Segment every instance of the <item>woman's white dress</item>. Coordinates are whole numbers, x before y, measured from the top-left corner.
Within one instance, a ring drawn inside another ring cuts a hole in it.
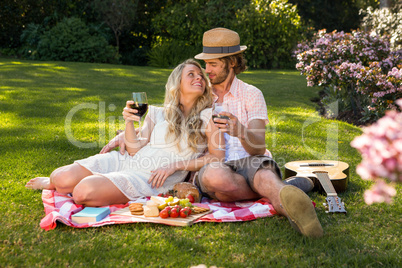
[[[127,152],[123,155],[116,151],[104,154],[98,154],[85,159],[74,161],[89,170],[94,174],[100,174],[107,178],[125,195],[131,200],[135,199],[142,196],[151,196],[171,190],[176,183],[181,182],[186,178],[188,171],[178,171],[168,177],[162,187],[158,188],[152,188],[148,181],[152,171],[169,163],[196,158],[206,150],[207,144],[200,144],[197,153],[187,146],[187,137],[175,138],[171,137],[165,138],[168,124],[164,117],[163,107],[149,106],[149,110],[148,115],[155,124],[149,143],[138,151],[134,156],[130,156]],[[205,129],[208,123],[211,118],[212,110],[209,108],[202,111],[200,117],[203,122],[202,132],[205,134]],[[180,151],[177,146],[178,141],[180,144]]]

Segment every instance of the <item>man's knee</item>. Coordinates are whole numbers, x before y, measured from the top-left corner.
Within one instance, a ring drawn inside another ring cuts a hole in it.
[[[274,183],[279,183],[282,181],[280,177],[274,170],[267,168],[260,168],[256,173],[254,177],[250,182],[252,188],[258,188],[263,185],[270,185]]]
[[[202,173],[200,179],[205,187],[212,187],[220,184],[224,181],[229,181],[232,174],[231,169],[222,163],[220,162],[213,162],[204,167],[204,171]]]

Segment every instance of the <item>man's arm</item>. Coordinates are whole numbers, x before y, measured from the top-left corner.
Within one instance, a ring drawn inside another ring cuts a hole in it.
[[[110,140],[108,144],[104,146],[100,152],[100,154],[102,154],[110,152],[115,149],[115,148],[120,147],[120,150],[119,150],[122,155],[124,155],[125,151],[125,133],[124,131],[120,133],[111,140]]]
[[[262,155],[266,152],[265,137],[265,124],[264,120],[260,119],[254,119],[250,121],[248,128],[242,125],[243,129],[244,128],[241,135],[238,137],[244,149],[251,155]]]

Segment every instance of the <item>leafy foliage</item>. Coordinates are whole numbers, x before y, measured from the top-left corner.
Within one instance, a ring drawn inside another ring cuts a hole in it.
[[[365,8],[370,5],[378,5],[379,0],[330,1],[326,0],[237,0],[155,0],[151,1],[139,0],[94,0],[90,1],[78,0],[2,0],[0,6],[0,54],[15,55],[31,58],[38,58],[35,45],[42,33],[49,30],[64,19],[74,17],[79,18],[87,25],[93,25],[110,44],[117,46],[117,50],[121,56],[120,62],[124,64],[147,65],[147,56],[162,53],[149,51],[170,47],[173,40],[180,42],[186,49],[192,46],[197,53],[201,51],[203,33],[211,28],[224,27],[237,31],[240,35],[243,44],[247,45],[250,49],[244,54],[252,68],[290,68],[295,63],[289,54],[295,44],[295,40],[300,40],[310,26],[320,29],[324,27],[328,29],[348,30],[357,27],[359,18],[356,7]],[[162,62],[160,66],[175,65],[174,63]],[[177,53],[174,49],[173,54]]]
[[[94,9],[98,14],[98,18],[109,26],[112,30],[114,34],[116,43],[117,51],[119,51],[120,43],[120,38],[121,32],[127,28],[132,24],[135,19],[136,9],[137,11],[138,0],[93,0]]]
[[[291,52],[296,45],[299,38],[300,18],[295,7],[282,0],[275,0],[273,1],[252,1],[250,5],[246,6],[236,14],[240,29],[239,33],[244,43],[248,45],[248,49],[246,56],[249,65],[253,67],[272,68],[290,68],[295,65],[291,58]]]
[[[84,0],[62,0],[64,1],[56,0],[2,0],[0,3],[0,47],[18,48],[21,44],[20,41],[20,37],[26,26],[31,23],[36,24],[42,24],[46,18],[54,15],[55,14],[62,14],[67,17],[74,16],[78,16],[82,15],[88,2]]]
[[[37,51],[38,59],[45,60],[58,60],[67,61],[90,62],[112,62],[115,58],[115,49],[109,45],[105,38],[100,35],[96,32],[91,32],[90,30],[83,21],[77,18],[65,18],[54,27],[44,33],[38,45]]]
[[[397,9],[391,10],[387,8],[377,9],[374,10],[371,6],[365,10],[360,10],[360,13],[365,16],[362,21],[362,26],[364,30],[368,31],[372,31],[381,36],[386,34],[390,36],[390,40],[391,48],[395,50],[402,49],[402,10],[399,5]]]
[[[39,24],[29,23],[25,29],[22,33],[20,39],[22,46],[20,49],[20,52],[23,57],[31,59],[35,59],[36,54],[36,50],[39,43],[42,35],[44,34],[44,30],[42,26]]]
[[[163,43],[154,47],[148,54],[149,61],[148,62],[149,65],[155,67],[173,67],[177,66],[181,62],[182,62],[186,59],[195,57],[193,56],[199,52],[199,50],[191,46],[186,45],[183,41],[178,41],[174,40],[172,41]]]
[[[337,1],[329,0],[289,0],[290,3],[297,4],[297,7],[304,23],[312,27],[316,30],[325,29],[330,32],[334,30],[343,31],[350,31],[359,27],[359,6],[361,5],[359,0],[335,0]]]
[[[154,25],[156,32],[160,35],[162,45],[166,40],[168,43],[172,40],[182,40],[184,44],[198,48],[199,53],[201,50],[202,38],[204,31],[217,27],[224,27],[237,31],[241,38],[241,43],[250,47],[245,55],[250,66],[257,68],[288,67],[293,66],[291,55],[291,50],[296,44],[299,38],[300,18],[297,14],[296,7],[287,3],[287,0],[278,0],[262,1],[258,0],[244,1],[237,0],[229,2],[222,0],[202,0],[200,1],[184,1],[170,2],[166,9],[155,18]],[[154,49],[160,49],[159,46]]]

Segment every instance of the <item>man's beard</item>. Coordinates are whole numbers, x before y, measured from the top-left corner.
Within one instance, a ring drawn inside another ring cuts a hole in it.
[[[217,74],[215,78],[212,81],[211,79],[211,83],[212,85],[219,84],[220,84],[225,81],[229,74],[229,70],[228,66],[225,66],[222,71],[221,73]]]

